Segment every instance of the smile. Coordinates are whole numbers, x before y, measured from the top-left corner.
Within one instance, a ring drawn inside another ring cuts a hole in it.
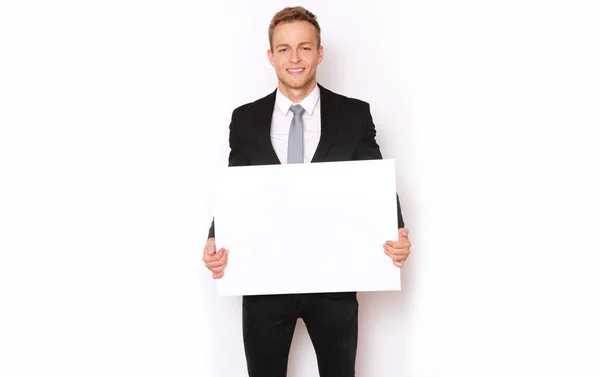
[[[297,75],[302,73],[303,71],[304,73],[305,68],[294,68],[292,69],[286,69],[287,72],[293,75]]]

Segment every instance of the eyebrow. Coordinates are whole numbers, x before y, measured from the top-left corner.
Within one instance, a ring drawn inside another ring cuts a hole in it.
[[[284,43],[276,45],[276,48],[285,47],[290,47],[290,45],[286,43]],[[314,42],[306,41],[305,42],[301,42],[297,45],[308,45],[308,44],[312,45],[313,43]]]

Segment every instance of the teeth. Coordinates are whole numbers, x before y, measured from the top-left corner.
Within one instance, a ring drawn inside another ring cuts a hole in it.
[[[303,70],[304,69],[288,69],[288,71],[293,72],[299,72]]]

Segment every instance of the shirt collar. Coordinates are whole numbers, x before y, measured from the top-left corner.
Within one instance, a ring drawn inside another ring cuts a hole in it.
[[[316,85],[314,90],[305,98],[299,103],[303,108],[306,112],[312,115],[315,109],[317,103],[320,97],[320,90],[318,85]],[[284,95],[278,88],[276,94],[276,107],[280,110],[283,115],[286,115],[290,108],[294,103]]]

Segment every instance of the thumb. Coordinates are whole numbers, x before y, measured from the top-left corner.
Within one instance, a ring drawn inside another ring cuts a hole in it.
[[[403,238],[401,237],[407,238],[408,236],[409,230],[406,228],[400,228],[398,231],[399,238]]]
[[[214,239],[214,237],[207,242],[206,249],[208,254],[211,255],[215,254],[216,252],[216,243]]]

